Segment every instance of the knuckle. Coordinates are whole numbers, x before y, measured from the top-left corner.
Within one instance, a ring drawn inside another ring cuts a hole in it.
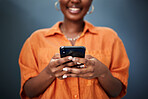
[[[59,73],[57,73],[54,75],[58,78],[62,77],[63,76]]]
[[[56,69],[51,69],[51,72],[55,74],[56,73]]]
[[[63,63],[65,64],[68,63],[69,60],[67,60],[69,59],[65,57],[64,59],[61,59],[60,64],[64,64]]]
[[[95,69],[92,67],[90,67],[90,72],[94,72]]]
[[[66,57],[64,57],[62,61],[63,63],[71,60],[69,58],[68,56]]]
[[[76,58],[76,60],[75,58],[76,62],[80,61],[80,58]]]
[[[93,75],[93,73],[91,73],[90,72],[89,77],[92,77]]]
[[[91,63],[93,65],[95,65],[95,61],[92,60]]]
[[[75,65],[74,62],[71,62],[70,66],[74,66]]]
[[[68,57],[64,57],[64,60],[63,61],[65,62],[69,60]]]
[[[62,65],[58,67],[58,71],[62,71],[65,66],[66,65]]]
[[[73,62],[74,65],[77,65],[77,62]]]
[[[88,59],[85,59],[85,63],[87,66],[89,62]]]
[[[51,67],[55,67],[57,64],[57,59],[52,59],[49,64],[50,64]]]
[[[55,63],[51,60],[48,65],[49,67],[53,67],[53,63]]]
[[[69,67],[68,72],[72,72],[72,68],[71,70]]]
[[[80,58],[79,61],[80,63],[84,63],[86,59],[84,58]]]
[[[59,78],[59,75],[57,74],[55,74],[55,77]]]
[[[60,66],[61,62],[58,58],[57,62]]]

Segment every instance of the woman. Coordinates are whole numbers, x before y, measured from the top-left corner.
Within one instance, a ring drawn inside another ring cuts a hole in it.
[[[60,9],[64,16],[63,22],[59,22],[55,24],[52,28],[48,29],[42,29],[35,32],[27,39],[21,51],[19,59],[19,63],[21,71],[21,89],[20,93],[22,98],[27,98],[58,99],[70,99],[74,98],[87,99],[100,99],[119,98],[123,97],[126,93],[127,85],[128,74],[129,62],[123,43],[117,35],[112,29],[104,27],[96,27],[85,21],[84,22],[84,17],[87,13],[91,5],[92,0],[59,0],[60,5]],[[60,58],[59,52],[59,46],[86,46],[86,54],[85,58],[81,58],[69,56],[62,58]],[[83,68],[72,68],[70,67],[81,63],[86,65],[79,66]]]

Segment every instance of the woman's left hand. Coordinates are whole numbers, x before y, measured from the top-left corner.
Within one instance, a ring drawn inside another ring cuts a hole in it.
[[[108,69],[105,65],[95,58],[90,55],[86,55],[86,58],[81,58],[75,57],[72,59],[75,65],[79,65],[80,63],[82,64],[86,64],[84,65],[80,65],[81,68],[78,68],[64,67],[68,69],[65,69],[70,73],[66,74],[64,74],[68,77],[79,77],[87,79],[92,79],[97,77],[102,76],[106,73],[107,73]]]

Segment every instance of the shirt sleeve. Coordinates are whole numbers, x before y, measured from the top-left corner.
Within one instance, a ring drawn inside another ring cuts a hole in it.
[[[119,99],[125,95],[127,91],[128,77],[129,73],[128,75],[129,69],[129,63],[130,65],[129,61],[125,48],[123,44],[123,43],[119,37],[116,39],[115,39],[112,50],[112,60],[110,70],[113,76],[122,82],[123,87],[121,92],[120,95],[115,99]]]
[[[26,81],[33,77],[37,76],[39,74],[37,70],[38,70],[37,67],[37,65],[34,53],[30,43],[30,39],[28,38],[24,44],[21,51],[19,58],[19,63],[21,74],[21,86],[20,95],[22,99],[28,99],[27,95],[26,97],[23,91],[23,87]]]

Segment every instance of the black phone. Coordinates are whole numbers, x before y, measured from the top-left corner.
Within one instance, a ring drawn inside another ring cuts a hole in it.
[[[61,58],[66,56],[70,56],[75,57],[85,58],[85,52],[86,48],[83,46],[61,46],[60,49],[60,54]]]

